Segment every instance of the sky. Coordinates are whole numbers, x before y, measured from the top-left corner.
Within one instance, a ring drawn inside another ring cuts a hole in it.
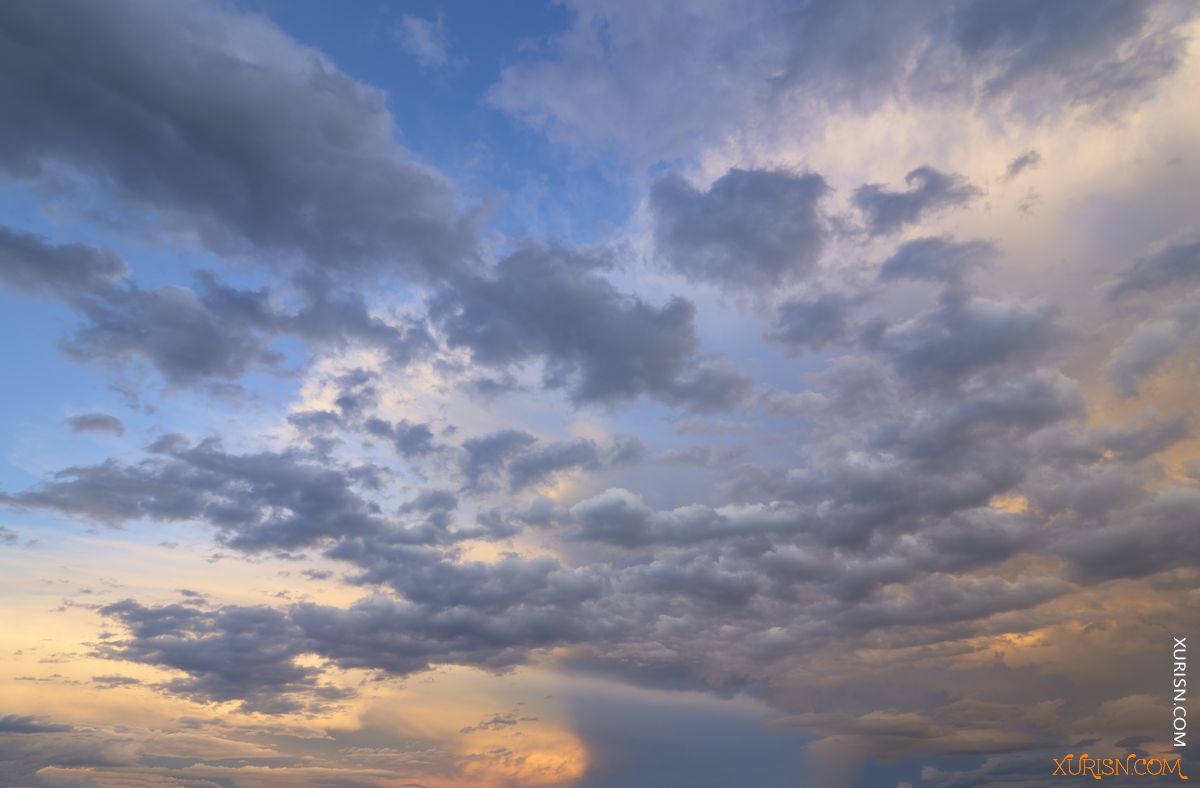
[[[0,4],[0,315],[5,354],[0,469],[0,786],[408,786],[947,788],[1054,785],[1053,760],[1071,753],[1172,758],[1172,639],[1200,635],[1200,355],[1200,5],[1186,0],[767,0],[331,3],[308,0],[9,0]]]

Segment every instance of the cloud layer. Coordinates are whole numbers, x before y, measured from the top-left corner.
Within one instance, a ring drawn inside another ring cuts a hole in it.
[[[63,1],[0,6],[0,95],[13,122],[0,125],[0,174],[15,209],[0,230],[0,283],[37,368],[13,403],[0,537],[15,614],[41,623],[11,637],[13,708],[0,709],[0,769],[22,784],[377,785],[755,784],[961,786],[1033,783],[1070,748],[1165,752],[1164,633],[1195,628],[1200,480],[1195,417],[1200,259],[1193,205],[1197,116],[1178,101],[1196,78],[1194,9],[1173,2],[965,2],[646,5],[568,2],[535,40],[503,41],[504,58],[456,50],[481,34],[456,15],[363,19],[362,48],[400,45],[409,79],[438,79],[412,100],[329,38],[343,65],[267,17],[205,2],[92,4]],[[542,206],[479,180],[532,160],[544,171]],[[412,710],[379,699],[441,681],[455,700]],[[85,693],[91,705],[34,707],[29,691]],[[557,238],[525,231],[561,209],[579,213]],[[572,192],[586,180],[585,195],[618,193],[629,202],[611,213]],[[494,682],[495,706],[476,706],[478,682]],[[481,134],[450,162],[440,144]],[[433,140],[423,118],[447,112]],[[698,745],[714,763],[682,761]]]

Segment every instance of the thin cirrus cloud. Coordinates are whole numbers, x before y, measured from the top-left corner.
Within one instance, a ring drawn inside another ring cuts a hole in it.
[[[1194,205],[1196,116],[1181,100],[1196,76],[1194,8],[1169,2],[626,5],[572,2],[504,22],[457,11],[389,20],[349,10],[335,36],[281,11],[278,19],[208,2],[86,4],[55,0],[0,8],[0,91],[13,122],[0,125],[0,172],[14,210],[0,230],[0,280],[27,370],[8,408],[0,533],[4,604],[32,626],[0,637],[13,666],[0,673],[0,770],[19,784],[195,783],[199,784],[664,785],[963,786],[1035,782],[1078,741],[1100,751],[1167,748],[1161,673],[1164,627],[1193,628],[1200,502],[1193,366],[1200,290]],[[488,180],[511,166],[541,179],[517,195]],[[614,212],[576,199],[583,185],[627,203]],[[1029,181],[1043,194],[1037,214],[1022,210]],[[591,228],[545,238],[521,226]],[[31,426],[51,418],[53,442]]]

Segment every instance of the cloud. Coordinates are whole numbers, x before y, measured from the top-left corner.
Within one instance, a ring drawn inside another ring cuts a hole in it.
[[[777,307],[773,326],[766,335],[768,339],[788,345],[795,353],[805,350],[818,351],[828,345],[837,343],[848,335],[850,314],[854,306],[846,297],[836,294],[827,294],[814,299],[790,299]]]
[[[79,295],[109,289],[128,274],[128,268],[123,260],[115,253],[81,244],[54,244],[35,234],[23,233],[0,227],[0,281],[10,288],[29,296],[69,299]]]
[[[530,718],[519,718],[515,712],[494,714],[489,718],[480,722],[475,725],[462,728],[458,733],[465,734],[469,734],[489,730],[502,730],[508,728],[517,726],[520,722]]]
[[[461,280],[454,289],[440,293],[430,312],[451,346],[469,348],[475,362],[499,368],[541,357],[545,388],[566,388],[577,404],[615,404],[645,393],[673,404],[707,410],[729,405],[746,386],[735,373],[700,365],[695,356],[694,305],[678,296],[657,307],[636,296],[619,292],[600,272],[613,264],[607,253],[528,244],[499,262],[491,277],[471,277]]]
[[[464,441],[460,470],[468,490],[486,490],[497,478],[506,477],[509,492],[516,492],[528,487],[549,482],[562,473],[570,471],[585,471],[636,463],[645,451],[638,439],[618,439],[606,448],[589,439],[545,442],[526,432],[515,430],[502,430]]]
[[[463,443],[465,457],[461,465],[461,471],[469,486],[476,486],[488,475],[497,472],[515,454],[537,442],[536,438],[528,433],[516,430],[503,430],[486,436],[469,439]]]
[[[966,275],[988,263],[994,257],[996,250],[991,243],[980,241],[956,242],[949,238],[927,237],[905,242],[881,266],[879,276],[882,281],[892,281],[905,279],[930,281],[956,285],[961,283]]]
[[[1041,156],[1038,151],[1031,149],[1013,159],[1006,168],[1005,175],[1005,180],[1011,181],[1024,171],[1038,167],[1041,162]]]
[[[948,23],[957,61],[967,65],[981,100],[997,96],[1009,96],[1018,108],[1040,109],[1054,95],[1066,104],[1089,106],[1102,113],[1115,113],[1149,94],[1154,84],[1177,69],[1182,59],[1184,42],[1175,25],[1189,12],[1166,3],[1130,5],[1117,2],[1095,5],[1084,0],[1073,0],[1048,6],[1035,2],[999,3],[984,0],[953,5]]]
[[[192,289],[175,286],[167,286],[148,291],[130,283],[126,288],[109,291],[79,302],[87,321],[62,344],[63,351],[77,363],[102,361],[116,363],[135,358],[145,359],[171,384],[190,385],[208,378],[236,379],[252,367],[270,367],[282,361],[281,355],[269,349],[269,337],[260,332],[259,315],[240,315],[215,309]]]
[[[308,604],[297,606],[291,616],[320,654],[342,668],[375,668],[402,675],[425,670],[433,663],[465,664],[492,670],[505,670],[528,661],[531,651],[576,641],[585,634],[579,612],[569,598],[548,597],[542,604],[531,601],[509,607],[497,607],[408,604],[382,597],[369,597],[346,609]]]
[[[902,324],[887,328],[878,343],[901,374],[918,385],[944,385],[990,368],[1029,361],[1045,353],[1059,335],[1053,308],[1008,301],[997,301],[947,292],[942,297],[938,307]]]
[[[1167,610],[1183,628],[1200,548],[1192,534],[1200,509],[1186,396],[1138,388],[1195,341],[1192,237],[1181,234],[1136,259],[1101,287],[1032,287],[1020,259],[1043,230],[1016,244],[921,234],[937,211],[974,205],[980,190],[961,175],[918,167],[903,191],[870,182],[853,194],[868,235],[826,227],[824,178],[803,170],[759,169],[777,127],[798,143],[830,113],[940,108],[1052,137],[1055,114],[1068,111],[1083,129],[1131,110],[1177,65],[1182,34],[1167,24],[1193,12],[1162,4],[1064,3],[808,3],[782,11],[774,4],[568,5],[568,30],[511,56],[490,99],[570,144],[626,146],[654,172],[722,172],[707,186],[664,174],[646,192],[655,257],[688,282],[770,299],[757,319],[669,295],[619,244],[591,249],[493,236],[484,252],[453,188],[401,152],[381,94],[356,82],[258,17],[201,5],[145,9],[0,10],[15,32],[0,49],[16,76],[0,81],[21,116],[0,134],[0,167],[67,204],[137,225],[173,242],[183,233],[217,254],[261,259],[274,278],[260,286],[200,271],[189,285],[134,279],[115,252],[9,231],[0,233],[0,281],[21,294],[63,302],[81,321],[64,346],[80,360],[145,364],[175,387],[238,380],[252,369],[283,372],[282,337],[325,356],[278,419],[256,408],[194,417],[223,421],[226,441],[165,435],[138,454],[75,462],[0,502],[111,526],[210,532],[226,556],[294,561],[286,571],[324,598],[264,605],[178,592],[99,604],[105,628],[86,656],[135,665],[140,679],[93,670],[92,691],[142,683],[122,694],[157,692],[238,712],[328,716],[356,683],[459,665],[500,673],[535,662],[567,673],[575,690],[608,675],[625,688],[568,709],[591,758],[583,784],[670,783],[698,742],[709,745],[692,782],[765,784],[808,737],[807,767],[830,787],[870,759],[914,759],[895,768],[873,763],[862,781],[894,785],[925,763],[930,784],[1020,781],[1048,746],[1097,738],[1106,716],[1145,707],[1159,614]],[[0,769],[30,783],[95,768],[94,779],[165,780],[160,751],[99,745],[96,731],[13,715],[0,720]],[[302,760],[188,762],[188,780],[368,781],[327,765],[427,757],[423,751],[377,752],[375,734],[323,726]],[[514,733],[516,714],[473,713],[451,727],[473,734],[460,748]],[[666,702],[643,687],[669,688],[705,708],[752,708],[732,723]],[[949,158],[999,170],[1014,152],[979,150],[972,141]],[[403,314],[374,277],[406,279]],[[1097,372],[1138,402],[1105,404]],[[838,149],[839,172],[860,172],[855,145]],[[737,357],[705,353],[699,337],[717,336]],[[71,428],[121,428],[87,413]],[[1008,166],[1013,177],[1034,164],[1027,152]],[[726,751],[763,753],[750,767]],[[482,403],[474,393],[526,392]],[[783,350],[748,342],[761,330]],[[731,170],[721,150],[745,153]]]
[[[91,680],[93,685],[101,689],[109,689],[128,686],[136,686],[142,684],[141,680],[131,677],[114,674],[113,675],[93,676]]]
[[[1186,291],[1193,290],[1200,285],[1200,239],[1187,238],[1161,245],[1136,261],[1132,266],[1119,274],[1109,291],[1110,300],[1117,301],[1141,294],[1156,293],[1168,288]]]
[[[804,511],[785,505],[732,506],[718,509],[697,505],[683,506],[667,512],[653,512],[639,496],[627,490],[615,488],[579,502],[570,509],[570,517],[580,528],[574,538],[586,541],[598,541],[625,547],[634,547],[655,544],[688,544],[711,540],[754,537],[772,533],[794,531],[806,517]]]
[[[829,189],[823,178],[814,174],[799,174],[777,170],[730,170],[702,193],[678,175],[669,173],[656,181],[651,191],[651,208],[655,217],[655,236],[658,252],[674,270],[693,280],[734,287],[759,288],[779,285],[782,281],[803,276],[817,264],[827,232],[818,205]]]
[[[440,538],[433,531],[400,529],[381,515],[378,506],[359,495],[356,469],[338,467],[296,450],[230,455],[213,439],[190,445],[179,436],[168,436],[152,444],[150,458],[129,466],[114,461],[65,469],[43,487],[15,495],[0,495],[0,501],[11,506],[46,508],[115,525],[132,520],[169,521],[204,520],[221,532],[228,546],[248,551],[301,549],[331,539],[370,532],[387,533],[398,541],[419,543]]]
[[[585,631],[578,606],[592,595],[589,586],[577,587],[556,577],[551,560],[527,561],[511,558],[496,565],[444,565],[440,572],[448,587],[433,590],[419,601],[402,601],[383,595],[368,596],[346,609],[304,602],[283,610],[259,606],[224,605],[209,610],[187,605],[146,606],[129,599],[102,607],[99,612],[122,626],[124,634],[109,638],[97,647],[96,656],[148,665],[185,674],[156,685],[159,690],[205,702],[239,701],[242,711],[276,714],[318,710],[353,694],[320,681],[325,667],[311,665],[301,658],[312,654],[341,669],[366,668],[403,676],[428,669],[434,663],[470,665],[491,670],[504,670],[527,661],[532,651],[578,640]]]
[[[350,274],[400,270],[408,275],[437,278],[460,265],[473,244],[470,221],[460,214],[454,189],[434,171],[412,160],[395,141],[395,125],[382,92],[351,79],[319,52],[296,43],[264,17],[232,11],[215,4],[187,2],[171,8],[137,0],[102,5],[62,0],[52,4],[8,5],[0,15],[4,27],[22,32],[1,44],[6,64],[0,86],[13,119],[0,137],[0,170],[29,183],[73,188],[78,198],[96,190],[99,210],[135,227],[189,237],[217,255],[247,257],[285,269],[298,259],[322,271]]]
[[[384,349],[393,362],[403,364],[431,349],[433,340],[418,320],[394,325],[370,315],[361,293],[339,292],[319,278],[307,278],[300,290],[301,305],[294,311],[280,307],[278,295],[267,289],[239,290],[225,284],[209,271],[194,272],[194,287],[168,285],[147,290],[125,277],[129,269],[117,254],[80,244],[56,245],[38,236],[0,230],[0,252],[5,262],[0,280],[25,294],[58,297],[82,315],[84,321],[60,347],[75,362],[119,364],[134,359],[147,361],[172,385],[193,385],[213,379],[235,380],[253,368],[276,369],[284,357],[270,346],[279,335],[291,335],[324,349],[363,344]]]
[[[1194,339],[1200,326],[1190,314],[1183,313],[1176,318],[1149,320],[1139,323],[1130,335],[1112,350],[1104,369],[1109,381],[1120,395],[1127,398],[1137,394],[1141,382],[1161,368],[1164,363]]]
[[[403,50],[414,59],[421,68],[426,69],[443,68],[449,64],[448,42],[443,18],[439,16],[432,20],[405,13],[394,25],[392,31]]]
[[[45,733],[71,731],[71,725],[44,723],[38,722],[36,717],[11,714],[0,716],[0,733]]]
[[[67,418],[65,422],[72,432],[77,434],[89,432],[110,433],[118,436],[123,436],[125,431],[123,423],[118,418],[105,413],[93,412],[81,414]]]
[[[1124,521],[1114,521],[1098,524],[1089,531],[1084,538],[1065,539],[1059,550],[1072,561],[1077,573],[1090,580],[1124,577],[1140,577],[1178,566],[1192,566],[1200,556],[1200,545],[1190,524],[1200,510],[1200,491],[1182,486],[1175,486],[1153,496],[1122,514]]]
[[[428,454],[434,450],[434,435],[427,424],[415,424],[403,419],[394,424],[378,418],[371,418],[365,424],[365,429],[369,434],[389,440],[401,456],[406,458],[419,457]]]
[[[645,788],[676,782],[697,788],[716,788],[733,785],[753,785],[762,788],[783,788],[803,783],[804,767],[795,756],[808,737],[793,731],[763,729],[760,710],[743,699],[722,702],[688,693],[655,688],[636,694],[619,691],[618,686],[594,685],[570,692],[565,701],[571,714],[571,723],[589,747],[588,767],[578,784],[582,788],[616,785]]]
[[[917,222],[930,214],[949,207],[962,206],[981,194],[979,189],[966,181],[962,176],[944,173],[925,164],[909,172],[904,178],[909,190],[895,193],[881,184],[865,184],[854,191],[853,202],[865,218],[869,232],[873,234],[889,234]]]
[[[585,470],[599,468],[600,460],[598,448],[593,441],[584,439],[554,444],[526,452],[509,463],[507,467],[511,488],[516,490],[541,481],[563,470],[577,468]]]
[[[893,101],[921,106],[964,106],[995,117],[1034,122],[1078,107],[1099,118],[1115,117],[1144,101],[1164,78],[1178,71],[1186,50],[1184,24],[1196,11],[1180,3],[1094,3],[1078,0],[1047,5],[1036,3],[898,1],[883,9],[863,0],[822,0],[784,8],[772,2],[711,3],[686,10],[577,1],[567,4],[571,15],[566,29],[505,67],[488,97],[492,104],[567,146],[619,150],[646,164],[687,156],[709,145],[718,145],[754,126],[784,129],[790,134],[820,131],[825,116],[843,111],[868,113]]]
[[[298,692],[321,692],[317,682],[318,670],[297,664],[295,660],[305,647],[294,625],[282,613],[265,607],[226,607],[209,612],[182,604],[149,608],[129,599],[100,608],[100,614],[116,619],[128,630],[129,638],[105,641],[97,650],[100,656],[186,672],[186,678],[171,679],[162,685],[168,691],[207,702],[240,701],[243,712],[284,713],[299,710],[304,706],[291,696]],[[344,693],[324,691],[333,698],[344,697]]]

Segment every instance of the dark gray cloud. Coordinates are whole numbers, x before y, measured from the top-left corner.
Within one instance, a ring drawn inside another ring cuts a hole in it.
[[[73,728],[69,725],[46,723],[39,722],[37,717],[11,714],[0,716],[0,733],[44,733],[69,731]]]
[[[949,238],[939,237],[927,237],[906,242],[899,246],[896,252],[882,264],[879,274],[881,281],[891,281],[903,279],[922,280],[952,284],[960,284],[966,275],[989,262],[995,254],[994,245],[981,241],[956,242]]]
[[[1013,159],[1006,168],[1005,175],[1005,180],[1012,180],[1025,170],[1035,168],[1041,164],[1041,156],[1039,152],[1031,149]]]
[[[342,693],[318,685],[319,669],[298,665],[295,659],[307,649],[299,631],[285,614],[271,608],[230,606],[211,611],[184,605],[147,607],[129,599],[100,608],[101,615],[118,620],[128,631],[127,639],[108,639],[96,649],[100,656],[180,671],[187,676],[170,680],[161,685],[164,690],[204,702],[240,701],[242,711],[265,713],[285,713],[303,710],[309,704],[295,698],[298,693],[308,696],[324,694],[336,699]]]
[[[341,427],[343,423],[341,416],[336,412],[328,410],[307,410],[296,412],[288,415],[287,419],[290,424],[300,431],[308,433],[327,433]]]
[[[298,258],[322,269],[357,272],[400,265],[410,274],[437,276],[460,265],[474,243],[469,221],[461,218],[453,189],[435,172],[411,160],[395,141],[395,125],[382,92],[349,78],[317,51],[298,45],[264,17],[232,11],[220,5],[188,1],[172,7],[136,0],[104,5],[58,0],[52,3],[9,3],[0,13],[1,96],[12,120],[0,134],[0,168],[12,177],[35,183],[75,183],[78,197],[99,189],[101,211],[123,222],[189,236],[213,252],[284,266]]]
[[[617,438],[608,448],[588,439],[542,442],[529,433],[516,430],[504,430],[464,441],[460,469],[467,490],[485,490],[501,479],[505,480],[509,491],[513,492],[552,480],[559,473],[574,470],[597,470],[601,468],[625,465],[639,461],[644,453],[644,446],[635,438]]]
[[[236,379],[252,367],[266,368],[281,363],[283,356],[269,348],[271,337],[260,330],[263,326],[258,315],[246,315],[216,308],[190,288],[170,286],[145,291],[133,283],[79,300],[78,307],[85,317],[83,325],[61,344],[65,353],[75,361],[120,363],[133,359],[146,360],[171,384],[188,385],[212,378]]]
[[[865,184],[854,191],[853,202],[863,215],[871,234],[888,234],[918,222],[923,218],[945,208],[964,205],[982,192],[958,175],[945,173],[925,164],[909,172],[904,178],[909,190],[901,192],[892,191],[882,184]]]
[[[676,174],[662,176],[651,190],[651,208],[654,214],[657,251],[672,268],[693,280],[728,286],[751,288],[769,287],[805,274],[816,265],[824,245],[826,229],[818,207],[821,199],[830,189],[819,175],[773,170],[732,169],[702,193]]]
[[[537,718],[523,718],[518,716],[516,712],[510,712],[508,713],[498,713],[485,720],[481,721],[475,725],[465,727],[460,729],[458,733],[465,734],[469,734],[487,730],[501,730],[517,726],[522,721],[533,720]]]
[[[419,577],[392,580],[405,589],[410,602],[376,594],[346,609],[307,603],[284,609],[230,605],[209,609],[186,605],[146,606],[129,599],[100,608],[101,615],[117,620],[126,633],[103,641],[96,655],[183,672],[185,676],[159,684],[158,689],[205,702],[241,701],[241,710],[272,714],[311,710],[346,697],[346,692],[320,683],[322,668],[301,664],[300,657],[314,654],[341,668],[366,668],[404,675],[428,669],[433,662],[469,665],[501,671],[527,661],[533,651],[576,641],[586,632],[581,606],[595,596],[595,582],[566,571],[549,559],[524,560],[511,557],[493,565],[437,563],[413,566]]]
[[[1049,4],[1028,0],[1001,3],[997,0],[975,0],[950,6],[949,37],[963,62],[974,68],[972,75],[979,100],[1009,95],[1015,105],[1035,111],[1042,108],[1034,99],[1044,101],[1056,93],[1065,104],[1090,106],[1104,113],[1113,113],[1147,96],[1156,82],[1179,67],[1186,43],[1174,25],[1192,11],[1167,3],[1133,4],[1110,0],[1097,3],[1081,0]]]
[[[131,677],[115,674],[110,675],[94,676],[91,678],[92,685],[100,689],[110,689],[128,686],[137,686],[143,683],[141,680]]]
[[[279,295],[267,289],[239,290],[222,283],[211,271],[195,272],[193,287],[170,285],[146,290],[127,278],[128,268],[116,254],[79,244],[55,245],[38,236],[0,230],[0,281],[25,294],[61,298],[84,318],[81,326],[61,344],[65,353],[76,362],[122,363],[135,359],[149,363],[172,385],[192,385],[213,379],[235,380],[252,368],[274,369],[284,358],[270,346],[279,335],[295,336],[320,349],[341,349],[355,343],[383,348],[393,362],[403,364],[433,347],[433,340],[421,322],[412,319],[395,325],[370,315],[361,293],[336,291],[323,277],[304,277],[298,289],[302,304],[294,310],[281,307]]]
[[[468,487],[478,486],[486,477],[499,471],[510,458],[537,442],[535,436],[519,430],[503,430],[486,436],[469,439],[462,444],[465,454],[460,469]]]
[[[748,377],[729,363],[709,362],[694,366],[671,384],[660,396],[666,402],[678,405],[693,413],[709,413],[734,410],[748,399],[753,389],[753,383]]]
[[[433,663],[465,664],[492,670],[505,670],[528,661],[532,651],[578,641],[585,635],[585,623],[571,598],[550,596],[540,605],[533,594],[520,605],[488,608],[476,605],[408,604],[381,596],[366,598],[348,609],[308,604],[295,607],[290,615],[317,652],[341,668],[373,668],[404,675],[427,669]],[[488,585],[479,592],[488,593]]]
[[[46,508],[115,525],[132,520],[169,521],[203,520],[218,530],[228,545],[244,551],[294,550],[352,535],[370,533],[404,542],[436,541],[441,536],[425,529],[403,529],[383,517],[378,506],[360,495],[357,469],[337,467],[295,450],[230,455],[213,439],[190,445],[179,436],[169,436],[153,444],[150,457],[132,466],[113,462],[65,469],[42,487],[16,495],[2,494],[0,501],[11,506]]]
[[[773,505],[738,507],[722,511],[699,505],[684,506],[667,512],[656,512],[646,505],[639,496],[622,489],[609,489],[603,493],[575,504],[569,512],[570,518],[579,528],[573,537],[581,540],[603,542],[624,547],[634,547],[655,544],[688,544],[717,539],[735,539],[796,530],[806,518],[806,513],[787,505]]]
[[[848,335],[854,303],[845,297],[837,294],[827,294],[814,299],[790,299],[777,307],[773,325],[766,335],[768,339],[788,345],[795,353],[807,350],[818,351],[828,345],[839,342]]]
[[[37,297],[52,297],[66,300],[81,294],[86,294],[110,288],[127,275],[128,269],[124,261],[115,253],[81,244],[54,244],[40,236],[0,227],[0,280],[7,286],[24,294]]]
[[[599,450],[595,442],[584,439],[551,444],[525,452],[509,463],[507,467],[510,487],[515,490],[541,482],[561,471],[575,468],[586,470],[599,468],[601,458]]]
[[[365,422],[365,429],[368,434],[390,441],[400,456],[407,458],[424,456],[434,451],[434,437],[432,431],[427,424],[414,423],[404,420],[394,423],[373,417]]]
[[[413,512],[442,514],[453,512],[458,506],[459,501],[456,495],[448,490],[433,489],[422,491],[413,499],[400,506],[400,512],[405,513]]]
[[[651,305],[634,295],[621,293],[600,273],[613,264],[607,253],[528,245],[500,261],[490,277],[466,277],[436,298],[431,309],[435,321],[441,326],[450,345],[469,348],[476,362],[501,367],[540,358],[543,362],[543,384],[549,388],[567,388],[576,403],[617,403],[645,393],[674,404],[706,410],[728,406],[747,385],[734,373],[697,362],[693,304],[677,297],[660,306]]]
[[[1170,287],[1177,291],[1188,291],[1200,287],[1200,239],[1188,238],[1163,245],[1137,260],[1132,266],[1120,273],[1108,292],[1110,300],[1117,301],[1141,294],[1157,293]]]
[[[1162,572],[1175,567],[1193,567],[1200,558],[1200,539],[1196,537],[1195,519],[1200,513],[1200,489],[1177,486],[1147,498],[1133,507],[1120,513],[1120,519],[1113,518],[1094,525],[1087,531],[1086,538],[1067,537],[1059,547],[1060,552],[1071,560],[1075,573],[1087,580],[1136,577]]]
[[[121,420],[109,414],[98,412],[90,412],[66,418],[65,422],[72,432],[77,434],[90,432],[109,433],[119,436],[124,435],[125,428]]]
[[[943,385],[986,370],[1010,364],[1023,364],[1048,351],[1060,334],[1053,308],[1010,301],[996,301],[950,292],[942,296],[938,307],[905,323],[887,328],[879,340],[879,345],[899,371],[913,383],[921,385]]]
[[[1094,431],[1094,439],[1100,450],[1112,452],[1118,459],[1126,461],[1138,461],[1158,453],[1190,437],[1193,433],[1193,423],[1189,414],[1181,414],[1172,418],[1152,419],[1143,420],[1139,423],[1118,428],[1100,428]]]

